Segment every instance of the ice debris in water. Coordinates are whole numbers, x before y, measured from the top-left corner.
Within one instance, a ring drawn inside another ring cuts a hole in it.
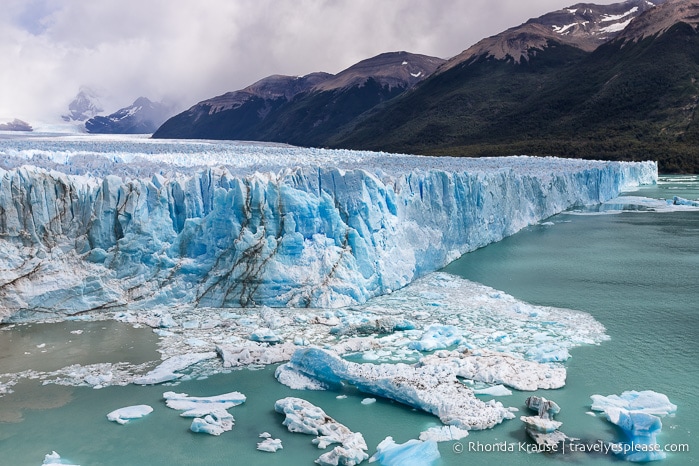
[[[207,397],[192,397],[185,393],[165,392],[162,397],[166,400],[166,405],[173,409],[183,411],[180,416],[185,417],[194,418],[189,429],[193,432],[207,433],[211,435],[219,435],[224,432],[231,430],[234,424],[234,417],[226,410],[241,404],[246,401],[246,396],[239,392],[232,392],[220,395]]]
[[[626,460],[634,462],[645,462],[663,459],[667,456],[657,443],[656,437],[663,427],[660,417],[674,414],[678,407],[669,401],[668,396],[649,390],[644,391],[627,391],[619,395],[611,395],[607,396],[597,395],[592,396],[592,410],[604,412],[608,421],[618,426],[624,433],[626,441],[612,445],[612,451]]]
[[[107,419],[123,425],[134,419],[138,419],[150,414],[154,409],[148,405],[136,405],[117,409],[107,414]]]
[[[276,439],[272,438],[271,434],[264,432],[258,436],[263,439],[261,442],[257,443],[257,450],[273,453],[280,449],[283,449],[282,442],[280,439]]]
[[[438,449],[436,441],[430,440],[425,441],[412,439],[402,444],[397,444],[390,435],[377,445],[377,452],[370,458],[369,462],[377,462],[382,466],[429,466],[435,463],[441,456]]]
[[[42,464],[44,466],[80,466],[72,464],[63,459],[61,457],[57,452],[53,451],[52,453],[44,455],[46,456]]]
[[[161,383],[177,379],[183,376],[174,372],[180,371],[202,361],[214,358],[217,356],[215,352],[205,352],[203,353],[191,353],[183,354],[169,358],[164,361],[154,369],[143,376],[135,378],[133,383],[140,385],[149,385]]]
[[[420,433],[419,440],[425,441],[429,440],[437,442],[441,442],[458,440],[468,436],[468,430],[461,429],[455,426],[435,426],[437,427],[432,427]]]
[[[344,360],[332,352],[317,348],[304,348],[296,351],[287,367],[330,386],[340,386],[345,382],[353,385],[362,392],[394,400],[412,407],[437,415],[444,424],[454,425],[463,429],[483,429],[492,427],[506,419],[510,419],[514,417],[511,411],[498,402],[492,400],[486,403],[476,398],[472,390],[459,381],[453,367],[447,364],[443,365],[371,364],[359,364]]]
[[[288,397],[276,401],[274,410],[286,416],[283,422],[290,432],[295,432],[318,436],[312,442],[322,449],[332,444],[340,444],[318,458],[315,462],[321,465],[357,465],[369,457],[366,443],[361,433],[355,433],[329,416],[320,408],[303,399],[292,397]]]

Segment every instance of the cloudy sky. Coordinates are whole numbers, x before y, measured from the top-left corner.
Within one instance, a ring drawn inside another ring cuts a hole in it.
[[[241,88],[271,74],[303,75],[317,70],[336,73],[361,60],[383,52],[402,50],[447,58],[455,55],[481,39],[538,16],[577,3],[570,0],[323,0],[3,0],[0,12],[0,120],[17,117],[31,122],[50,119],[63,113],[82,85],[100,92],[105,110],[111,112],[128,105],[141,95],[157,100],[166,99],[186,108],[203,99]],[[594,3],[609,4],[615,1],[599,0]]]

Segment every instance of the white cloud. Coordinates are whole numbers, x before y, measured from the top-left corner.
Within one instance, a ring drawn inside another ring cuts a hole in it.
[[[403,50],[448,58],[457,54],[479,40],[547,12],[565,7],[559,0],[489,0],[226,0],[174,1],[170,0],[3,0],[0,25],[0,117],[17,117],[29,120],[61,115],[82,84],[101,90],[106,110],[112,111],[129,104],[141,94],[156,99],[177,99],[186,107],[208,97],[241,88],[267,75],[278,74],[300,75],[315,71],[337,72],[363,59],[388,51]]]

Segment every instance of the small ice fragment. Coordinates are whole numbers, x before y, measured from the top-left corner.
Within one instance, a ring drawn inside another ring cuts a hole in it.
[[[44,460],[42,464],[44,466],[80,466],[78,465],[73,465],[65,460],[61,459],[60,455],[54,451],[50,454],[46,454]]]
[[[366,405],[372,404],[376,402],[376,398],[364,398],[361,402],[361,404]]]
[[[109,420],[123,425],[127,423],[131,420],[140,418],[145,416],[153,411],[152,407],[148,405],[138,405],[134,406],[131,406],[118,409],[107,414],[108,421]]]
[[[390,435],[377,446],[377,452],[369,459],[369,463],[378,461],[382,466],[428,466],[433,464],[441,457],[437,446],[437,442],[433,441],[424,441],[413,439],[401,444],[397,444]]]

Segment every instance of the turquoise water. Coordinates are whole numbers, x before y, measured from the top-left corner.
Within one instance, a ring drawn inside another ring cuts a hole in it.
[[[505,240],[469,254],[447,267],[446,271],[480,282],[532,303],[584,310],[604,324],[611,339],[599,346],[573,349],[565,389],[537,392],[561,404],[564,433],[588,440],[619,440],[621,434],[601,417],[588,415],[590,395],[649,389],[664,393],[679,406],[677,416],[663,419],[664,428],[658,439],[663,444],[689,444],[690,452],[669,454],[663,465],[697,464],[699,403],[694,393],[699,383],[699,303],[699,212],[646,213],[630,212],[613,215],[560,215],[550,219],[554,225],[535,225]],[[38,380],[25,380],[14,387],[15,393],[0,398],[0,465],[38,465],[52,449],[78,465],[148,465],[311,464],[323,452],[311,444],[311,436],[289,433],[281,424],[283,417],[273,411],[274,401],[285,396],[300,396],[322,407],[328,414],[354,430],[363,433],[372,454],[376,445],[389,434],[400,443],[439,423],[436,418],[384,400],[362,406],[363,395],[347,390],[347,399],[337,399],[338,392],[302,392],[289,389],[273,380],[273,366],[259,371],[242,370],[168,387],[111,387],[98,390],[41,384]],[[0,333],[0,372],[53,369],[69,364],[128,360],[135,363],[155,359],[155,338],[151,331],[113,322],[69,323],[19,326]],[[613,457],[580,453],[555,456],[517,452],[469,452],[469,442],[487,445],[502,441],[514,444],[525,441],[521,422],[515,418],[489,431],[474,432],[462,441],[464,452],[453,452],[454,442],[440,443],[443,465],[532,464],[623,464]],[[233,431],[214,437],[188,432],[189,421],[163,405],[162,393],[169,390],[198,395],[212,395],[237,390],[248,395],[247,403],[229,410],[237,420]],[[673,180],[633,193],[642,196],[699,198],[699,187],[694,179]],[[135,404],[150,404],[156,410],[146,418],[121,426],[107,421],[105,415],[114,409]],[[266,431],[283,441],[284,449],[274,454],[254,450],[260,433]],[[514,392],[513,396],[499,398],[505,405],[523,408],[524,399],[532,392]],[[81,335],[69,333],[81,329]]]

